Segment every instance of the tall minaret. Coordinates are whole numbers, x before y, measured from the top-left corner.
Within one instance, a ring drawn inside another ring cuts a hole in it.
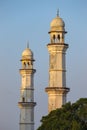
[[[20,100],[18,104],[20,109],[20,120],[19,127],[20,125],[20,130],[34,130],[34,108],[36,104],[34,101],[34,81],[33,77],[34,79],[34,74],[36,71],[37,70],[33,69],[33,61],[34,63],[33,54],[31,50],[30,50],[28,46],[27,47],[23,52],[22,55],[21,63],[22,61],[22,69],[21,67],[20,72],[22,80],[20,92]]]
[[[50,32],[49,30],[50,38],[50,42],[47,46],[49,54],[49,85],[45,90],[48,94],[48,110],[49,112],[58,108],[61,108],[64,103],[65,105],[66,101],[66,97],[68,92],[69,92],[69,88],[66,87],[66,61],[65,57],[67,48],[68,48],[68,43],[67,45],[64,41],[65,37],[65,35],[67,32],[65,30],[65,24],[61,17],[60,19],[58,12],[57,14],[57,17],[53,19],[50,25]]]

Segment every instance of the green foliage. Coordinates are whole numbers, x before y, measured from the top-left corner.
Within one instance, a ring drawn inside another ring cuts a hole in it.
[[[83,98],[79,99],[76,103],[71,104],[70,102],[65,104],[65,105],[62,106],[62,108],[58,109],[55,110],[50,112],[47,116],[41,118],[43,119],[41,119],[42,125],[36,130],[87,130],[87,98]]]

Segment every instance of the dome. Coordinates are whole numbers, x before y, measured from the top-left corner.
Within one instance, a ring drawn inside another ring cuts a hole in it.
[[[64,21],[61,19],[63,18],[61,18],[57,16],[57,17],[53,19],[50,25],[52,27],[58,27],[56,26],[64,27],[65,25]]]
[[[51,31],[64,31],[65,24],[63,20],[62,21],[62,17],[61,19],[58,15],[56,18],[54,18],[50,24]]]
[[[33,56],[33,52],[28,48],[26,48],[22,53],[22,58],[24,58],[31,59]]]

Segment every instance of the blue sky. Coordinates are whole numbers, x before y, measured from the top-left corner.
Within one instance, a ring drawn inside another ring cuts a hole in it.
[[[29,45],[32,51],[34,52],[35,64],[34,66],[37,71],[35,75],[34,81],[35,91],[35,101],[37,102],[37,106],[35,108],[35,129],[40,125],[40,120],[42,116],[47,114],[48,110],[47,105],[47,99],[48,101],[47,95],[44,90],[48,85],[48,71],[49,57],[46,45],[50,42],[48,32],[50,28],[50,23],[52,19],[56,17],[57,8],[59,9],[59,13],[65,22],[66,28],[68,32],[66,36],[66,41],[69,45],[69,50],[68,48],[66,56],[67,70],[67,87],[70,87],[71,90],[68,95],[68,101],[74,102],[81,97],[87,97],[87,57],[87,4],[87,0],[42,0],[44,1],[39,0],[35,1],[36,0],[0,0],[0,104],[1,102],[0,109],[0,130],[19,130],[19,115],[20,111],[17,105],[18,100],[19,101],[21,81],[19,73],[19,69],[22,67],[20,62],[21,56],[22,51],[26,48],[27,41],[29,41]]]

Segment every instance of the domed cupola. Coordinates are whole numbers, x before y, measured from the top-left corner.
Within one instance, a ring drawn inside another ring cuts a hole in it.
[[[57,14],[57,17],[53,19],[50,25],[50,31],[65,31],[64,26],[65,28],[65,24],[63,20],[62,21],[62,17],[61,19]]]
[[[31,48],[30,50],[28,46],[22,53],[22,59],[33,59],[33,51],[32,53]]]
[[[57,10],[57,14],[56,18],[53,19],[50,24],[50,31],[48,32],[50,35],[51,43],[59,43],[59,42],[63,43],[64,41],[64,34],[68,32],[65,31],[65,24],[62,18],[59,17],[59,13]]]
[[[27,47],[22,53],[22,60],[21,58],[22,64],[22,68],[25,69],[29,69],[30,67],[30,70],[33,66],[33,61],[34,61],[33,57],[33,53],[29,47],[29,45],[27,45]]]

